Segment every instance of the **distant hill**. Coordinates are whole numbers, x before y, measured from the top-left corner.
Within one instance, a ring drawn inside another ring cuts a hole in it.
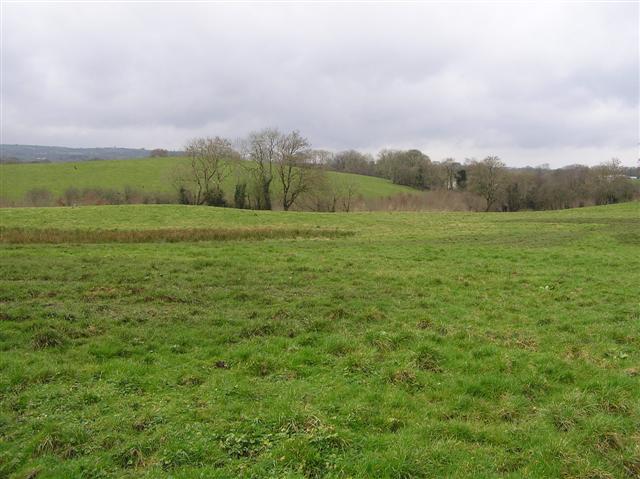
[[[72,162],[101,159],[128,159],[149,157],[152,151],[144,148],[139,149],[115,147],[95,148],[78,148],[51,146],[31,145],[20,145],[0,144],[0,161],[4,163],[19,162]],[[172,156],[178,156],[182,153],[178,151],[169,151],[168,154]]]

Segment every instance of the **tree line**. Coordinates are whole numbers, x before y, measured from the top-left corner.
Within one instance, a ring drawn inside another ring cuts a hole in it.
[[[22,204],[30,206],[148,203],[176,203],[267,210],[276,209],[287,210],[327,211],[433,209],[441,210],[508,211],[557,209],[624,202],[640,198],[640,167],[624,167],[616,158],[596,166],[573,165],[557,169],[544,166],[533,168],[508,168],[498,156],[458,161],[451,157],[437,162],[417,149],[399,150],[384,149],[375,156],[353,150],[337,152],[313,149],[309,141],[297,131],[283,132],[273,127],[249,133],[246,138],[235,142],[219,137],[200,137],[188,141],[184,149],[185,160],[177,161],[170,180],[174,188],[174,194],[164,191],[154,192],[127,187],[122,191],[105,188],[69,188],[57,197],[45,188],[34,188],[26,193]],[[359,190],[360,179],[349,175],[331,176],[331,171],[384,178],[395,184],[413,188],[414,192],[373,198],[364,197]],[[152,157],[166,157],[170,152],[160,149],[152,150]],[[0,205],[12,205],[0,198]]]
[[[396,184],[424,191],[450,191],[482,199],[482,206],[470,208],[488,211],[507,211],[557,209],[631,201],[638,196],[640,182],[629,177],[630,170],[614,159],[594,167],[575,165],[553,170],[545,166],[534,168],[509,168],[496,156],[489,156],[481,160],[467,158],[463,163],[451,158],[433,162],[429,156],[416,149],[402,150],[382,150],[376,157],[353,150],[335,153],[312,149],[310,142],[297,131],[285,133],[272,127],[251,133],[235,147],[230,140],[218,137],[193,139],[184,147],[189,163],[176,169],[174,183],[182,203],[270,210],[276,206],[286,211],[294,208],[321,211],[349,211],[358,193],[356,185],[348,183],[337,187],[327,180],[326,170],[385,178]],[[232,201],[228,200],[222,185],[231,174],[236,177]]]
[[[386,178],[397,184],[409,186],[421,190],[447,190],[466,191],[479,195],[485,202],[485,210],[517,211],[523,209],[535,210],[556,209],[614,203],[632,200],[638,195],[640,167],[623,167],[617,158],[593,167],[581,165],[572,165],[557,169],[551,169],[546,165],[535,168],[509,168],[496,156],[489,156],[481,160],[467,158],[463,163],[451,158],[435,162],[418,150],[382,150],[375,159],[369,155],[352,150],[340,152],[334,155],[325,155],[328,167],[332,170],[362,174]]]

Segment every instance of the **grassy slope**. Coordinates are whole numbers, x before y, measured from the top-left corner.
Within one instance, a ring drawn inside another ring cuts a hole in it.
[[[151,159],[107,160],[54,164],[10,164],[0,165],[1,196],[10,200],[20,200],[28,190],[35,188],[46,188],[56,195],[60,195],[69,187],[83,188],[88,187],[110,188],[122,190],[126,185],[150,192],[161,192],[172,191],[171,174],[177,163],[184,162],[185,158],[155,158]],[[338,182],[350,179],[357,183],[359,193],[365,197],[375,197],[415,191],[409,188],[396,185],[384,179],[355,175],[329,172],[332,181]],[[230,177],[226,182],[225,189],[232,193],[234,180]]]
[[[181,227],[319,226],[356,231],[348,238],[184,243],[173,244],[3,245],[0,267],[2,311],[0,331],[0,476],[22,477],[37,469],[40,477],[142,477],[345,477],[637,477],[640,467],[638,424],[640,420],[640,311],[637,294],[640,265],[640,203],[554,212],[503,214],[449,214],[392,213],[324,214],[236,211],[201,207],[143,206],[0,210],[1,226],[114,229]]]

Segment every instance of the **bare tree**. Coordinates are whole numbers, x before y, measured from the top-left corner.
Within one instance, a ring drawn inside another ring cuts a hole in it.
[[[627,201],[633,197],[634,190],[633,185],[625,175],[620,160],[613,157],[610,161],[602,163],[592,168],[593,176],[593,196],[597,205],[616,203],[620,201]]]
[[[176,185],[180,190],[181,195],[185,195],[194,204],[215,203],[216,199],[223,202],[222,189],[222,184],[230,171],[229,162],[237,157],[237,153],[233,149],[229,140],[215,136],[215,138],[194,138],[187,143],[185,150],[189,161],[186,166],[178,170],[175,180]]]
[[[375,162],[372,156],[367,154],[364,154],[355,150],[348,150],[336,153],[329,163],[330,168],[336,171],[366,175],[375,175]]]
[[[319,168],[314,168],[313,172],[313,176],[307,178],[312,185],[302,194],[298,200],[300,207],[305,210],[314,211],[327,211],[331,212],[335,211],[338,198],[335,192],[335,183],[330,180],[327,170]]]
[[[332,152],[325,150],[310,150],[310,160],[311,164],[325,167],[330,165],[335,156]]]
[[[472,190],[484,198],[486,202],[486,207],[485,211],[489,211],[497,201],[502,188],[502,183],[505,167],[504,163],[496,156],[490,156],[479,162],[473,159],[469,164],[470,174],[469,186]]]
[[[246,158],[250,161],[248,168],[254,180],[252,192],[254,207],[258,209],[272,209],[271,186],[276,177],[282,192],[282,206],[285,211],[289,210],[299,197],[311,188],[314,183],[313,179],[320,169],[312,166],[312,156],[308,140],[295,131],[285,135],[275,128],[271,128],[251,133],[245,141],[243,149]]]
[[[445,183],[447,189],[452,190],[456,187],[456,174],[458,171],[458,165],[453,158],[446,158],[442,163],[442,167],[444,171]]]
[[[358,189],[355,183],[350,181],[343,185],[340,192],[341,196],[340,195],[341,200],[342,208],[344,212],[350,212],[352,205],[357,193],[358,193]]]
[[[299,196],[310,188],[312,183],[309,178],[313,175],[313,170],[309,162],[310,157],[308,140],[300,135],[296,130],[287,135],[281,134],[277,143],[276,168],[276,172],[282,188],[282,207],[287,212]]]
[[[255,208],[260,209],[271,209],[271,185],[274,175],[274,165],[278,151],[278,146],[281,134],[277,129],[268,128],[257,132],[250,133],[243,147],[245,157],[252,162],[248,168],[255,181]]]
[[[309,188],[302,194],[301,194],[296,206],[309,211],[324,212],[351,211],[358,196],[358,190],[356,184],[348,178],[338,178],[321,169],[311,169],[312,175],[307,177]]]

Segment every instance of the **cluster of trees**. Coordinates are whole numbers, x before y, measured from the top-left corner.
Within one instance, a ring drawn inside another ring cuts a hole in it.
[[[376,160],[371,156],[351,150],[324,156],[327,167],[336,171],[356,173],[387,178],[395,183],[423,190],[446,190],[465,191],[479,195],[484,201],[486,211],[497,210],[506,211],[556,209],[613,203],[628,201],[638,194],[638,186],[630,177],[636,176],[638,168],[624,167],[615,159],[594,167],[575,165],[553,170],[545,166],[537,168],[508,168],[497,156],[489,156],[482,160],[468,159],[462,164],[449,157],[437,163],[418,150],[382,150]]]
[[[281,206],[285,211],[289,210],[300,196],[315,185],[314,174],[319,171],[311,166],[310,143],[296,131],[286,134],[282,133],[276,129],[266,129],[259,132],[251,133],[244,142],[243,147],[244,156],[250,161],[247,167],[253,181],[249,196],[254,202],[253,207],[257,209],[272,209],[272,184],[275,180],[281,188]]]
[[[159,148],[157,148],[150,151],[149,156],[153,158],[158,157],[168,157],[169,155],[169,151],[165,149]]]
[[[577,165],[554,170],[547,167],[510,169],[496,156],[489,156],[482,160],[468,159],[462,163],[450,158],[440,161],[433,161],[419,150],[382,150],[375,159],[370,155],[351,150],[334,153],[323,150],[313,150],[308,140],[296,131],[285,133],[272,128],[251,133],[235,147],[230,140],[218,137],[193,139],[184,148],[190,162],[176,171],[174,182],[182,203],[270,210],[276,206],[286,211],[294,207],[318,211],[350,210],[358,194],[355,184],[328,182],[326,171],[330,170],[386,178],[397,184],[421,190],[459,192],[482,200],[482,208],[474,200],[469,208],[490,211],[517,211],[523,209],[555,209],[629,201],[638,194],[638,186],[627,175],[628,171],[616,159],[593,168]],[[232,174],[236,178],[233,196],[223,190],[226,181]]]
[[[592,205],[601,205],[629,201],[638,196],[640,183],[630,178],[616,158],[597,166],[591,167],[575,165],[553,170],[545,167],[539,168],[507,169],[502,165],[494,182],[496,191],[496,205],[504,211],[517,211],[523,209],[538,210],[559,209]],[[469,177],[474,178],[472,170]]]
[[[445,182],[447,189],[467,190],[480,196],[484,201],[484,211],[508,211],[562,209],[566,208],[617,203],[632,200],[640,191],[638,184],[628,177],[617,159],[592,167],[575,165],[553,170],[547,167],[510,169],[496,156],[490,156],[482,160],[468,160],[462,165],[449,160],[440,164],[444,178],[450,178]]]
[[[184,149],[189,160],[187,165],[176,170],[174,174],[174,182],[178,190],[181,203],[200,205],[204,204],[215,206],[226,206],[226,202],[223,189],[223,182],[230,172],[233,161],[240,158],[233,148],[230,141],[219,137],[213,138],[197,138],[190,141]]]
[[[458,165],[453,159],[448,159],[441,162],[432,162],[428,156],[416,149],[404,150],[394,150],[386,149],[381,151],[375,160],[371,155],[352,150],[331,154],[327,152],[323,155],[326,166],[331,170],[386,178],[397,184],[408,186],[418,189],[425,190],[442,188],[453,189],[459,184],[463,185],[466,181],[465,170]]]
[[[306,209],[321,211],[349,210],[356,193],[355,187],[348,183],[334,185],[328,180],[323,162],[318,160],[319,153],[311,149],[310,142],[297,131],[284,133],[273,127],[250,133],[235,150],[230,140],[218,137],[210,138],[197,138],[188,142],[185,149],[189,161],[186,166],[179,166],[174,173],[174,184],[178,192],[181,203],[198,205],[227,206],[265,210],[274,209],[274,201],[279,201],[278,207],[286,211],[295,206]],[[232,205],[224,189],[225,182],[232,174],[235,179]]]

